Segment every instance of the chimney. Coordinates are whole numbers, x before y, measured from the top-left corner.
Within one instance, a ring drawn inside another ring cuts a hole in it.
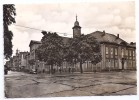
[[[135,43],[131,42],[129,43],[132,45]]]
[[[103,31],[102,34],[103,32],[102,36],[105,36],[105,30],[103,30]]]
[[[117,34],[117,40],[119,38],[119,34]]]

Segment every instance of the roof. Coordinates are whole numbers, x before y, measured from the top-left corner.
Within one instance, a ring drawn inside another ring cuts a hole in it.
[[[101,43],[108,43],[120,45],[124,45],[132,47],[136,47],[128,43],[119,37],[119,35],[118,33],[116,37],[114,34],[106,33],[104,30],[103,32],[99,31],[96,31],[90,34],[87,35],[90,35],[96,38],[97,41]]]
[[[34,44],[41,44],[41,41],[31,40],[29,46],[29,47]]]

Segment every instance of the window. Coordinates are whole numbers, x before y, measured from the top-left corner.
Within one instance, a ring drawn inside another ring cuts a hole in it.
[[[106,59],[106,66],[107,68],[111,65],[109,65],[109,61],[110,60]]]
[[[113,58],[113,48],[109,49],[111,50],[111,58]]]
[[[118,65],[118,60],[115,60],[115,66],[117,69]]]
[[[135,60],[135,51],[133,49],[133,60]]]
[[[133,62],[133,66],[135,69],[136,65],[135,61],[133,61]]]
[[[132,59],[132,51],[130,50],[128,50],[128,58],[131,59]]]
[[[104,48],[106,49],[106,58],[109,58],[109,54],[108,56],[109,52],[108,47]]]
[[[124,56],[124,50],[123,48],[121,52],[122,56],[123,58]]]
[[[133,49],[133,56],[135,56],[135,51]]]
[[[118,50],[119,49],[115,48],[115,55],[118,55]]]
[[[106,47],[106,54],[108,54],[108,47]]]
[[[128,50],[126,50],[126,56],[128,56]]]
[[[129,50],[129,56],[131,56],[131,50]]]
[[[114,68],[114,60],[111,60],[111,67]]]

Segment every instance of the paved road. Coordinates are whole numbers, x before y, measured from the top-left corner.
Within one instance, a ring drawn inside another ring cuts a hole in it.
[[[136,95],[137,93],[136,76],[136,72],[134,71],[129,71],[127,72],[111,72],[91,73],[77,74],[57,75],[53,75],[41,74],[37,75],[33,74],[28,74],[20,72],[9,72],[9,74],[7,75],[5,75],[5,85],[6,97],[10,98],[14,98],[40,97],[52,97],[71,96],[98,96],[121,95]]]

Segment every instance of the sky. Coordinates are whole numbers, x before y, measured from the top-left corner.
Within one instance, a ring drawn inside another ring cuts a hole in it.
[[[121,38],[130,43],[130,42],[134,42],[136,41],[135,26],[135,2],[133,1],[126,1],[122,2],[104,2],[74,3],[53,3],[33,4],[15,4],[16,12],[17,14],[15,18],[16,22],[15,24],[9,26],[10,30],[12,31],[14,35],[13,40],[13,54],[14,56],[17,48],[21,51],[29,51],[29,44],[31,40],[35,40],[40,41],[43,35],[41,34],[41,30],[44,30],[54,32],[58,32],[59,36],[64,36],[63,32],[64,33],[68,33],[66,37],[72,37],[73,32],[72,28],[76,19],[76,15],[77,13],[79,23],[82,28],[81,31],[82,34],[89,34],[95,31],[101,31],[105,30],[105,32],[110,33],[115,35],[119,34],[120,38]],[[40,30],[35,30],[27,28],[16,26],[17,25],[34,28]]]

